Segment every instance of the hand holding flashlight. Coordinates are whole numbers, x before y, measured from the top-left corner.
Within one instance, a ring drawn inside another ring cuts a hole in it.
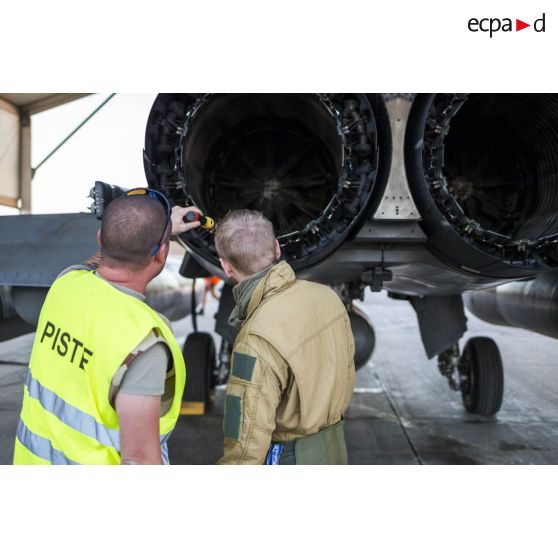
[[[198,208],[193,206],[185,207],[176,206],[172,208],[172,214],[171,218],[172,222],[172,235],[177,235],[202,226],[205,230],[211,230],[214,226],[214,220],[204,215]]]
[[[192,223],[199,222],[201,227],[206,230],[210,230],[214,228],[215,224],[213,219],[207,216],[192,210],[186,212],[182,220],[186,223]]]

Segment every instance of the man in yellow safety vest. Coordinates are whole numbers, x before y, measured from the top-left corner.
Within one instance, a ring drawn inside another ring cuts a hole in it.
[[[105,210],[98,237],[101,249],[99,267],[88,265],[73,266],[61,273],[50,289],[41,311],[29,365],[21,415],[16,434],[14,464],[168,464],[167,441],[178,419],[186,373],[182,352],[166,321],[145,303],[144,291],[148,283],[162,271],[168,254],[170,236],[199,226],[199,222],[185,224],[182,219],[185,213],[195,208],[171,208],[167,198],[159,192],[138,188],[111,202]]]

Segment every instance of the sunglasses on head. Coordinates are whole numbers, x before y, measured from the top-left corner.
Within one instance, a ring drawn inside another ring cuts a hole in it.
[[[165,235],[169,223],[171,219],[172,209],[170,202],[166,196],[161,192],[156,190],[144,188],[136,188],[126,192],[124,196],[143,195],[159,200],[165,209],[166,217],[165,225],[161,236],[151,253],[151,257],[154,257],[159,249]]]

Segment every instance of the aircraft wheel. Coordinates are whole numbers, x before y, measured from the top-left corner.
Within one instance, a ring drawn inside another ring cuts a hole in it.
[[[355,344],[355,365],[356,371],[367,364],[373,353],[375,346],[375,332],[373,326],[364,312],[354,305],[349,312],[349,318]]]
[[[215,345],[211,334],[204,332],[195,332],[188,335],[184,345],[183,352],[187,372],[186,387],[183,398],[184,401],[199,402],[203,402],[207,411],[212,405],[213,385],[212,379],[215,368]]]
[[[468,412],[485,416],[495,415],[499,410],[503,401],[504,375],[502,361],[498,347],[492,339],[487,337],[475,337],[468,340],[463,350],[459,365],[461,374],[463,379],[461,387],[463,404]]]

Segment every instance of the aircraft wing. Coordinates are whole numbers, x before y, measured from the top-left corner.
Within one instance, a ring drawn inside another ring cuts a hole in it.
[[[82,262],[98,250],[96,234],[100,223],[90,214],[79,213],[71,214],[0,216],[0,285],[35,287],[48,287],[62,270],[70,265]]]

